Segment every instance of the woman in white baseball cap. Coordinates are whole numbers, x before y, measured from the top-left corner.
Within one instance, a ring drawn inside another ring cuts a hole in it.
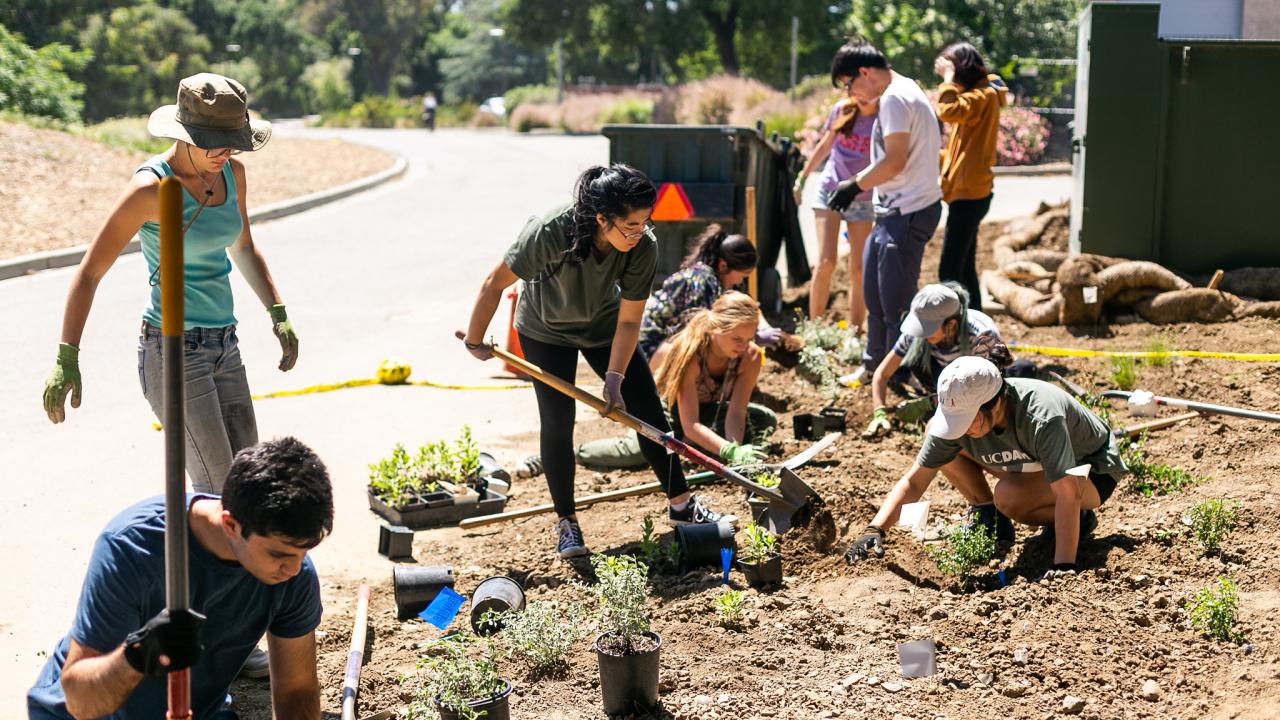
[[[909,313],[901,324],[901,336],[875,370],[871,387],[875,410],[863,434],[867,438],[889,433],[891,427],[887,402],[890,378],[902,367],[906,367],[928,393],[935,393],[938,374],[950,363],[961,356],[982,354],[983,349],[1001,341],[999,331],[993,319],[981,311],[969,309],[969,295],[963,287],[952,283],[926,285],[918,291],[912,300]],[[926,397],[908,401],[897,408],[900,417],[921,418],[932,409],[931,398]]]
[[[1079,542],[1097,527],[1096,509],[1111,496],[1120,477],[1127,473],[1111,430],[1100,418],[1055,385],[1029,378],[1005,378],[996,364],[986,358],[967,356],[956,359],[941,372],[938,381],[939,406],[927,429],[925,440],[915,462],[892,489],[864,533],[852,543],[845,557],[850,563],[872,554],[882,556],[885,529],[896,523],[902,505],[919,500],[940,470],[970,505],[969,526],[986,525],[999,540],[1013,541],[1013,526],[1001,527],[995,511],[1016,521],[1045,528],[1041,537],[1055,541],[1051,576],[1074,572]],[[998,345],[991,354],[999,360],[1008,360],[1008,350]],[[993,491],[985,477],[989,474],[997,480]]]

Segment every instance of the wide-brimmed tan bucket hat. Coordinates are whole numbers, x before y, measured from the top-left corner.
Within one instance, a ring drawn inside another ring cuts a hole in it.
[[[271,124],[264,120],[251,119],[248,114],[247,91],[238,81],[212,73],[200,73],[180,80],[176,104],[161,106],[149,116],[148,131],[155,136],[184,141],[202,149],[232,148],[243,151],[254,151],[262,147],[271,137]]]

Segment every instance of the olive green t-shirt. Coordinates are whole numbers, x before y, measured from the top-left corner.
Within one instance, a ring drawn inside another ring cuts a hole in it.
[[[962,437],[954,441],[927,435],[916,461],[925,468],[937,468],[951,461],[962,450],[983,466],[1009,472],[1031,472],[1042,470],[1048,483],[1063,478],[1069,469],[1088,464],[1091,474],[1123,475],[1127,472],[1109,428],[1094,414],[1056,385],[1033,379],[1011,378],[1006,380],[1005,396],[1009,404],[1009,422],[1003,431],[993,431],[980,438]]]
[[[530,218],[516,241],[506,252],[504,262],[513,273],[526,282],[518,301],[514,324],[518,331],[536,340],[558,345],[582,348],[604,347],[611,344],[616,326],[620,299],[643,301],[649,297],[657,260],[656,241],[646,234],[633,249],[624,253],[611,248],[601,260],[593,252],[579,265],[563,261],[563,254],[571,245],[569,238],[573,222],[573,208],[569,205],[559,207],[544,216]]]

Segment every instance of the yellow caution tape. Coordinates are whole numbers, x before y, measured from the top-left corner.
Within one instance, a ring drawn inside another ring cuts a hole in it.
[[[253,400],[295,396],[326,392],[348,388],[382,384],[387,385],[408,385],[456,390],[509,390],[532,387],[529,383],[501,385],[465,385],[441,383],[424,380],[393,383],[383,382],[376,378],[368,378],[347,381],[341,383],[316,385],[298,389],[272,392],[252,396]]]
[[[1187,350],[1155,351],[1112,351],[1060,348],[1015,344],[1010,343],[1009,348],[1014,351],[1053,356],[1076,357],[1129,357],[1139,359],[1181,357],[1192,357],[1257,362],[1280,362],[1280,354],[1248,353],[1218,352]]]

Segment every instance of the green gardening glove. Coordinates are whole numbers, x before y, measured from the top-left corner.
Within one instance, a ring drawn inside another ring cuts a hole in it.
[[[887,434],[892,430],[887,408],[883,406],[880,406],[875,409],[871,420],[862,434],[863,438],[868,439]]]
[[[65,402],[69,392],[71,395],[71,406],[78,409],[81,403],[82,383],[78,363],[78,347],[65,343],[60,343],[55,367],[46,381],[43,394],[43,405],[51,421],[56,424],[65,421]]]
[[[272,330],[281,344],[282,356],[278,367],[282,371],[287,371],[293,368],[297,360],[299,344],[298,338],[288,318],[283,304],[272,305],[268,310],[273,324]]]
[[[916,424],[933,412],[932,399],[926,395],[900,403],[895,410],[895,414],[899,421],[905,424]]]
[[[757,463],[764,458],[764,454],[761,450],[750,444],[740,444],[736,442],[727,442],[719,451],[720,457],[731,466],[743,466]]]

